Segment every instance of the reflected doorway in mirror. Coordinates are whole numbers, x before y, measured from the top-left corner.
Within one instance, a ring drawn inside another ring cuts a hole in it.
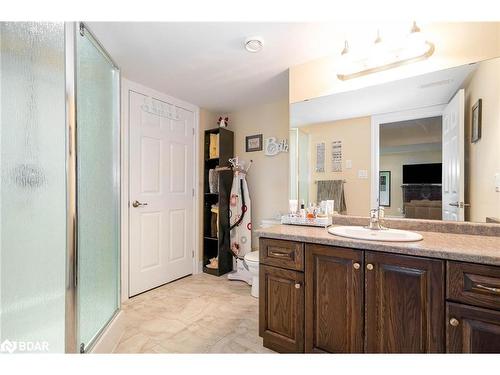
[[[379,184],[379,205],[385,207],[390,207],[391,205],[391,172],[389,171],[380,171]]]

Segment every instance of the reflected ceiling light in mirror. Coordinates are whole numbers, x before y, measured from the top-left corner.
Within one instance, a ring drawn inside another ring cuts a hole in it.
[[[340,65],[337,77],[341,80],[347,80],[382,71],[395,68],[407,64],[412,63],[426,59],[432,55],[435,49],[434,44],[426,40],[416,22],[413,22],[409,35],[401,42],[393,44],[388,43],[382,39],[379,31],[372,47],[367,55],[357,54],[350,49],[347,39],[341,54]]]

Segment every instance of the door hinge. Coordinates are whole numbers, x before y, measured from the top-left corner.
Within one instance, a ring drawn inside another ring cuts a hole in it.
[[[194,258],[194,250],[192,250],[192,258]]]
[[[194,137],[195,134],[195,130],[196,129],[192,128],[192,133]]]
[[[192,195],[194,198],[195,194],[195,190],[196,189],[192,188]]]

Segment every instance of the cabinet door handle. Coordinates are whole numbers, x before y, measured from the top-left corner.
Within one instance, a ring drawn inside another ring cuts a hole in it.
[[[295,287],[296,289],[300,289],[301,287],[301,283],[295,283]]]
[[[360,264],[356,262],[354,263],[353,264],[353,268],[357,270],[360,269]]]
[[[485,286],[481,284],[476,284],[476,287],[479,289],[481,289],[489,291],[495,293],[500,293],[500,289],[499,288],[489,287]]]
[[[269,254],[276,257],[290,257],[289,253],[280,252],[270,251]]]
[[[373,264],[368,263],[366,266],[367,269],[371,271],[371,269],[372,271],[374,267]]]
[[[456,327],[460,324],[459,320],[458,320],[455,318],[451,318],[449,322],[451,326]]]

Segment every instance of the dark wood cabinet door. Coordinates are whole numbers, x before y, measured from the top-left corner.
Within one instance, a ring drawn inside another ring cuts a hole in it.
[[[444,287],[444,262],[440,260],[373,252],[365,252],[365,350],[370,353],[435,353],[444,352],[444,322],[445,302]]]
[[[304,351],[304,274],[296,271],[282,269],[270,266],[260,265],[259,272],[259,333],[263,337],[264,345],[269,348],[282,353],[300,353]]]
[[[364,300],[363,301],[364,283],[363,251],[317,245],[306,245],[305,272],[306,276],[305,345],[305,352],[354,353],[363,352]]]
[[[500,353],[500,312],[492,310],[452,303],[447,303],[447,308],[446,345],[448,353]]]

